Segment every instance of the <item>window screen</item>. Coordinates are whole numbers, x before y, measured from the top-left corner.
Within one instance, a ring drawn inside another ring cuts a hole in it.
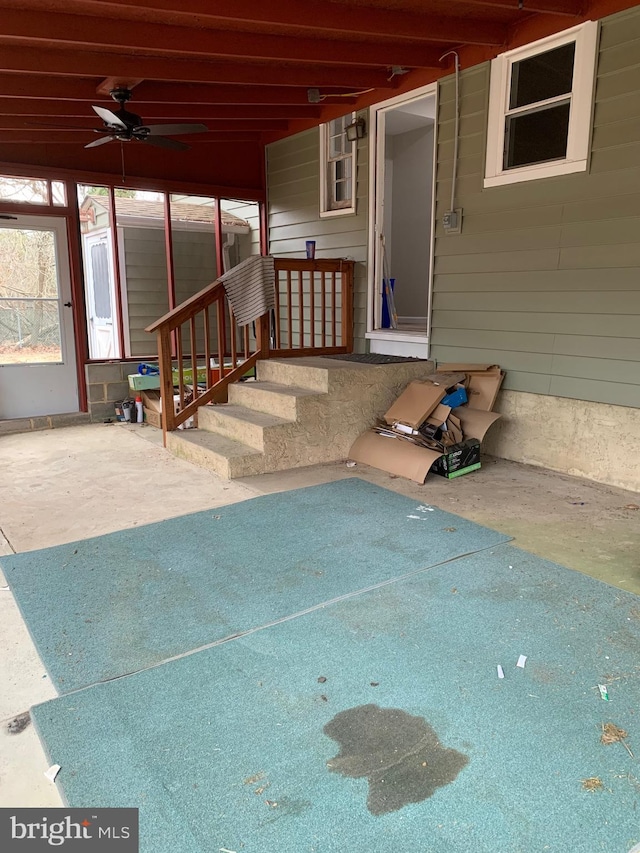
[[[91,261],[93,285],[95,314],[97,318],[110,320],[112,315],[109,276],[107,246],[106,243],[98,243],[91,246]]]

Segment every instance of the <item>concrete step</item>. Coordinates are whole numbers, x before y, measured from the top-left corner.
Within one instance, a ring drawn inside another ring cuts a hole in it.
[[[267,432],[279,427],[290,427],[295,420],[281,418],[271,414],[246,408],[244,406],[228,403],[211,406],[203,406],[198,412],[198,424],[199,430],[212,432],[241,443],[261,452],[265,450],[265,436]]]
[[[230,479],[264,473],[264,455],[255,449],[226,437],[199,429],[190,430],[176,430],[167,434],[167,448],[175,455],[199,466],[212,471],[224,479]]]
[[[304,407],[304,400],[315,399],[323,395],[317,392],[306,388],[290,385],[284,385],[273,382],[263,381],[236,383],[229,386],[229,403],[234,404],[289,420],[296,420]]]
[[[307,357],[309,358],[270,359],[257,362],[257,380],[288,386],[292,386],[325,394],[329,389],[329,374],[331,369],[341,365],[341,361],[317,357]]]

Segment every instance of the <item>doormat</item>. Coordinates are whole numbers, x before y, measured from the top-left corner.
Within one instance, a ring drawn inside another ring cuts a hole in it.
[[[57,779],[66,802],[72,807],[139,807],[141,853],[282,853],[288,851],[375,853],[416,850],[432,853],[545,853],[627,853],[640,839],[636,805],[640,783],[637,756],[640,751],[640,684],[637,651],[640,645],[640,598],[504,544],[330,605],[243,638],[131,676],[95,686],[39,705],[31,712],[51,762],[62,766]],[[624,736],[602,739],[612,723]],[[598,684],[607,685],[610,701],[601,700]]]
[[[388,355],[373,353],[368,354],[345,354],[331,355],[326,357],[333,359],[372,364],[410,363],[421,362],[426,362],[429,360],[412,357],[405,357]]]
[[[2,557],[0,562],[49,675],[60,693],[139,670],[208,644],[224,641],[332,600],[460,556],[508,541],[509,537],[354,477],[318,486],[280,493],[52,548]]]

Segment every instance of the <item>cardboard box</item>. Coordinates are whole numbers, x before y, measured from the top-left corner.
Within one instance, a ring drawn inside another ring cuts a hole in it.
[[[197,368],[197,383],[205,384],[207,380],[207,370],[206,366],[199,365]],[[183,368],[183,384],[193,384],[193,369],[189,367],[187,368]],[[179,372],[178,368],[172,368],[172,379],[174,387],[179,385]]]
[[[129,388],[133,391],[140,391],[148,389],[155,389],[160,388],[160,379],[159,375],[149,374],[142,374],[137,373],[128,375]]]
[[[147,391],[142,391],[140,395],[143,403],[143,406],[157,413],[162,413],[162,405],[161,392],[158,390],[145,390]]]
[[[446,391],[444,387],[436,385],[428,381],[412,381],[383,416],[388,425],[398,422],[416,429],[421,425],[436,408],[445,395]]]
[[[446,394],[442,401],[442,404],[454,408],[468,402],[466,387],[462,386]]]
[[[157,428],[162,429],[162,415],[159,413],[145,407],[143,407],[144,417],[144,421],[150,425]]]
[[[476,439],[472,438],[455,445],[447,450],[447,452],[434,462],[431,468],[432,472],[448,479],[453,479],[481,468],[480,453],[480,442]]]
[[[140,393],[142,399],[145,421],[151,425],[158,428],[162,428],[162,402],[160,390],[147,390]]]

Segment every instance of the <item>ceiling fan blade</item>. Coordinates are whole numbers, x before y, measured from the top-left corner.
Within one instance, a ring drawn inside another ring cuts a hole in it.
[[[111,136],[103,136],[92,142],[84,146],[86,148],[92,148],[100,146],[108,142],[112,141],[115,137]]]
[[[160,135],[165,136],[184,134],[208,132],[208,127],[203,124],[183,124],[163,124],[145,125],[148,129],[149,135],[154,136]]]
[[[115,126],[123,129],[127,129],[127,126],[115,113],[108,109],[93,105],[92,107],[96,114],[106,123],[104,124]]]
[[[182,142],[161,136],[145,136],[141,137],[135,137],[142,141],[151,144],[155,146],[179,151],[188,150],[190,146]]]

